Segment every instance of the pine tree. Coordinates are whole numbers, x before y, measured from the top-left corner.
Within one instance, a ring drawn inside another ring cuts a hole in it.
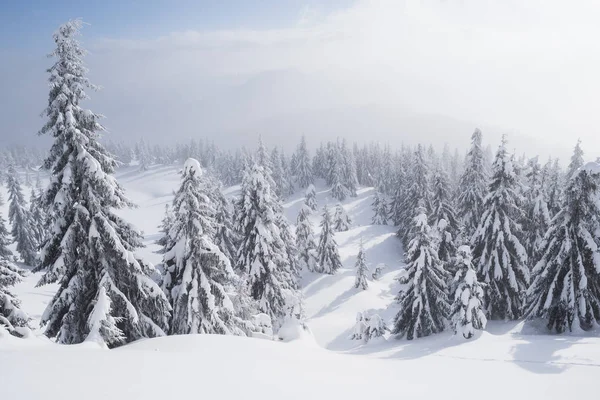
[[[17,245],[17,251],[26,265],[34,265],[36,261],[37,251],[36,238],[35,240],[36,232],[32,225],[32,217],[27,206],[14,166],[11,165],[8,170],[7,183],[7,188],[9,195],[9,218],[12,228],[12,236]]]
[[[345,139],[343,139],[341,145],[340,149],[341,159],[343,167],[342,173],[343,177],[343,184],[347,190],[348,195],[352,197],[357,197],[357,192],[358,180],[356,174],[356,164],[352,153],[348,147]],[[339,201],[344,200],[342,199],[338,199]]]
[[[372,205],[372,209],[374,213],[372,220],[373,225],[387,225],[388,218],[388,213],[387,204],[381,192],[376,191]]]
[[[316,197],[316,191],[314,185],[310,184],[307,188],[305,196],[305,204],[313,211],[317,211],[318,207]]]
[[[317,247],[312,226],[309,219],[311,212],[310,206],[306,202],[302,206],[297,217],[296,228],[296,242],[299,253],[300,267],[312,272],[322,272],[318,261],[316,249]]]
[[[441,332],[445,329],[445,321],[449,314],[450,307],[446,284],[448,277],[438,256],[431,235],[431,230],[428,224],[427,216],[423,207],[417,207],[411,231],[415,234],[409,243],[406,255],[407,266],[399,281],[404,286],[397,298],[400,306],[400,310],[395,318],[393,333],[410,340]]]
[[[460,247],[457,251],[456,267],[457,271],[452,284],[452,292],[454,296],[454,300],[451,311],[451,319],[455,334],[462,334],[465,339],[469,339],[474,336],[476,330],[484,330],[487,323],[487,319],[484,310],[484,290],[481,284],[478,282],[476,273],[472,261],[471,251],[469,246],[465,245]]]
[[[456,202],[457,206],[457,214],[464,228],[464,234],[466,241],[469,241],[477,228],[482,214],[484,201],[487,191],[487,176],[485,164],[485,158],[482,146],[482,135],[480,130],[477,128],[471,137],[471,147],[466,159],[465,170],[460,178],[459,183]]]
[[[339,147],[332,143],[328,143],[327,164],[327,182],[331,187],[331,194],[333,198],[343,202],[350,194],[349,189],[344,184],[344,166],[341,157]]]
[[[352,221],[345,211],[345,210],[339,202],[336,206],[334,216],[334,232],[343,232],[349,230],[352,223]]]
[[[258,309],[269,316],[277,328],[283,320],[289,313],[289,304],[290,298],[297,297],[293,267],[288,256],[287,247],[282,238],[278,224],[278,215],[283,212],[273,192],[264,168],[256,163],[246,170],[242,182],[241,195],[236,203],[236,229],[240,234],[242,239],[237,254],[237,269],[246,277],[251,297],[258,302]]]
[[[484,210],[478,227],[473,237],[475,264],[478,270],[478,279],[488,285],[486,293],[486,303],[488,319],[516,319],[521,316],[523,295],[529,282],[529,271],[527,267],[527,255],[521,241],[523,236],[519,222],[522,218],[522,199],[518,192],[518,182],[511,159],[506,150],[506,140],[504,137],[493,165],[493,174],[489,188],[489,192],[484,203]]]
[[[581,329],[590,330],[600,322],[600,281],[599,277],[600,265],[600,239],[597,234],[600,230],[600,205],[598,201],[600,182],[600,164],[588,163],[570,178],[566,193],[565,206],[553,219],[542,243],[541,258],[532,271],[533,281],[527,292],[526,313],[529,319],[542,318],[546,320],[548,329],[559,333]]]
[[[141,338],[164,335],[170,308],[161,288],[148,277],[154,270],[135,257],[134,251],[142,245],[142,236],[112,210],[131,206],[122,189],[111,174],[117,163],[98,142],[99,134],[103,129],[99,122],[100,115],[80,107],[80,101],[86,98],[85,88],[95,88],[85,76],[87,71],[83,64],[84,50],[76,40],[83,22],[75,20],[62,25],[53,36],[57,47],[51,55],[59,59],[49,70],[50,92],[46,114],[48,121],[39,133],[52,135],[54,142],[43,166],[53,174],[44,196],[44,206],[48,209],[52,224],[47,241],[40,255],[41,261],[36,270],[46,270],[38,285],[60,281],[58,291],[47,307],[40,322],[46,326],[45,334],[63,344],[73,344],[88,340],[102,342],[111,347]]]
[[[567,168],[567,174],[566,176],[567,182],[577,173],[578,169],[584,165],[584,161],[583,156],[584,154],[581,148],[581,140],[579,139],[575,147],[569,164]]]
[[[293,177],[290,164],[287,159],[283,150],[283,148],[280,152],[280,160],[282,171],[284,178],[283,180],[284,182],[282,189],[285,196],[289,196],[295,193],[296,188],[294,184]]]
[[[239,234],[235,228],[233,212],[230,201],[225,197],[219,188],[213,188],[213,191],[216,192],[213,200],[216,204],[216,210],[215,221],[217,225],[214,240],[214,242],[222,253],[225,255],[233,267],[237,261],[237,250],[241,239]]]
[[[334,274],[342,265],[338,249],[337,244],[334,238],[334,233],[332,219],[327,206],[324,206],[323,211],[323,217],[320,225],[322,229],[321,230],[320,238],[317,250],[319,263],[322,272],[329,274]]]
[[[307,146],[304,134],[297,149],[296,154],[296,160],[294,172],[296,179],[296,181],[300,188],[307,188],[308,186],[313,184],[314,180],[313,172],[311,164],[310,157]]]
[[[21,329],[27,327],[27,324],[30,319],[20,308],[20,301],[10,292],[9,288],[20,282],[25,274],[25,272],[9,261],[13,254],[8,248],[10,242],[4,218],[0,215],[0,338],[3,329],[15,336],[22,336]],[[0,205],[4,204],[1,198],[0,199]]]
[[[366,258],[363,243],[361,238],[359,249],[355,266],[356,272],[355,284],[355,288],[359,288],[363,290],[368,289],[367,272],[368,274],[369,269],[366,263]]]
[[[194,159],[188,159],[185,164],[180,187],[173,201],[173,221],[163,260],[165,271],[163,279],[163,288],[173,309],[170,327],[170,334],[204,333],[209,334],[243,334],[228,292],[234,285],[235,275],[228,259],[213,241],[218,226],[215,219],[216,209],[207,192],[210,187],[203,181],[201,165]]]

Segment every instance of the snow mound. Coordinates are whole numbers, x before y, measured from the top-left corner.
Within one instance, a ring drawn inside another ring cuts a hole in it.
[[[279,340],[285,342],[300,341],[316,345],[313,335],[309,328],[304,324],[299,321],[295,318],[290,318],[284,323],[278,332],[278,336]]]
[[[193,158],[188,158],[185,163],[183,168],[184,174],[188,174],[194,173],[199,178],[202,174],[202,168],[198,160],[197,160]]]

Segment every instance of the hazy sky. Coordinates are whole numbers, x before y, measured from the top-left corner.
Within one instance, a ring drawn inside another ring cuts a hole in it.
[[[481,127],[488,142],[496,147],[500,133],[508,133],[511,144],[520,152],[568,157],[577,138],[582,138],[588,159],[600,155],[600,115],[598,108],[600,57],[600,2],[589,0],[571,2],[555,0],[372,0],[300,1],[293,0],[229,1],[10,1],[0,12],[0,86],[5,94],[0,102],[0,142],[31,142],[44,120],[39,116],[47,97],[45,68],[52,62],[44,56],[52,49],[51,33],[63,21],[80,16],[91,25],[85,27],[82,40],[91,53],[87,58],[91,80],[104,87],[86,105],[107,116],[104,122],[114,139],[135,140],[143,136],[150,141],[170,142],[197,136],[212,137],[221,145],[253,143],[260,132],[270,144],[294,144],[303,132],[312,143],[340,135],[355,139],[388,141],[393,144],[423,142],[465,147],[474,127]]]

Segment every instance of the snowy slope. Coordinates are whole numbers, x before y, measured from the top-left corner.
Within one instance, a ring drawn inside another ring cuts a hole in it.
[[[518,398],[549,399],[570,397],[576,387],[578,394],[589,397],[597,392],[593,378],[600,370],[600,337],[548,336],[522,333],[522,323],[491,323],[482,336],[468,342],[454,337],[450,332],[410,342],[394,339],[366,344],[348,339],[358,311],[377,312],[389,322],[397,311],[393,301],[398,289],[395,278],[400,270],[402,250],[391,226],[370,226],[372,189],[365,188],[342,204],[354,221],[351,231],[336,234],[344,267],[334,276],[306,273],[303,277],[303,292],[306,318],[314,338],[287,343],[234,337],[200,336],[170,337],[142,341],[110,351],[88,344],[61,347],[36,334],[28,339],[0,338],[0,380],[13,383],[2,394],[11,399],[84,399],[129,398],[157,399],[204,396],[228,399],[385,398],[429,399],[434,398],[463,399],[466,393],[493,399]],[[139,208],[123,211],[122,215],[144,232],[147,246],[139,254],[154,263],[160,260],[154,244],[166,204],[170,203],[179,182],[178,168],[157,166],[144,173],[133,168],[120,170],[116,176]],[[38,320],[55,287],[34,288],[39,275],[31,274],[14,290],[23,302],[23,308]],[[384,275],[364,292],[353,288],[355,258],[362,238],[370,268],[385,264]],[[299,193],[285,201],[286,214],[293,223],[304,197]],[[325,204],[336,205],[321,183],[317,187],[319,208]],[[311,217],[318,235],[319,212]],[[233,187],[227,192],[234,195],[238,188]]]

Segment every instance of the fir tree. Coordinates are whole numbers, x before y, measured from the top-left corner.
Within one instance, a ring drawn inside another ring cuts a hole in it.
[[[46,219],[43,208],[42,201],[43,192],[41,191],[38,193],[33,187],[30,196],[30,204],[29,211],[31,219],[31,225],[33,230],[34,238],[36,245],[36,249],[42,246],[46,238]]]
[[[316,191],[314,185],[310,184],[307,188],[305,196],[305,204],[313,211],[317,211],[318,207],[316,197]]]
[[[347,190],[348,195],[352,197],[357,197],[357,192],[358,180],[356,174],[356,164],[352,153],[348,147],[345,138],[342,142],[340,150],[343,168],[342,172],[343,178],[343,184]],[[339,201],[344,200],[338,198]]]
[[[545,319],[549,330],[554,330],[559,333],[581,329],[590,330],[600,322],[600,239],[597,234],[600,230],[600,206],[598,202],[600,179],[600,164],[589,163],[570,178],[566,193],[565,206],[553,219],[542,243],[541,258],[532,271],[533,281],[527,292],[526,313],[529,319],[540,318]]]
[[[555,159],[552,164],[549,170],[549,181],[546,189],[547,193],[547,199],[548,209],[551,217],[553,217],[560,211],[562,207],[563,195],[562,191],[563,187],[562,183],[563,179],[562,172],[559,164],[558,159]]]
[[[354,287],[364,290],[368,289],[367,272],[368,274],[369,269],[366,263],[366,258],[363,243],[361,238],[359,249],[355,266],[356,272],[355,284]]]
[[[327,182],[331,187],[331,194],[333,198],[343,202],[350,194],[348,189],[344,184],[344,168],[338,146],[332,143],[328,143],[327,166]]]
[[[455,334],[462,334],[465,339],[470,339],[474,335],[476,330],[484,330],[487,323],[487,319],[484,310],[484,290],[481,284],[478,282],[476,273],[472,263],[472,257],[469,245],[460,246],[457,252],[456,266],[457,270],[452,286],[452,292],[454,295],[454,300],[451,312],[451,319]]]
[[[471,137],[471,147],[466,159],[465,169],[459,181],[456,203],[458,216],[461,221],[464,228],[464,234],[466,241],[469,241],[477,228],[483,211],[483,205],[487,190],[487,176],[482,145],[482,135],[480,130],[477,128]]]
[[[527,267],[527,255],[521,241],[523,236],[519,222],[522,217],[521,205],[523,200],[518,192],[518,182],[511,159],[506,150],[506,141],[504,137],[493,165],[493,174],[489,188],[489,192],[484,203],[484,210],[479,226],[473,237],[475,264],[478,270],[478,279],[488,285],[486,293],[486,303],[488,319],[516,319],[521,316],[523,295],[529,282],[529,271]]]
[[[242,184],[241,195],[236,203],[236,228],[242,238],[237,255],[237,269],[246,277],[251,297],[258,302],[258,309],[269,316],[277,328],[283,320],[289,313],[289,302],[291,298],[296,297],[294,270],[288,255],[287,246],[282,238],[280,229],[277,224],[282,210],[273,192],[264,168],[255,163],[245,172]]]
[[[349,230],[352,223],[352,221],[345,211],[345,210],[339,202],[336,206],[334,216],[334,232],[343,232]]]
[[[222,253],[225,255],[233,267],[237,261],[237,250],[241,239],[236,229],[235,230],[233,211],[230,201],[225,197],[219,188],[212,188],[216,192],[213,200],[216,204],[216,213],[215,217],[216,227],[214,242]]]
[[[314,182],[313,172],[311,164],[310,157],[307,147],[306,141],[304,135],[303,135],[300,143],[296,152],[296,160],[294,172],[295,173],[296,181],[300,188],[306,188]]]
[[[334,238],[334,233],[332,219],[327,206],[324,206],[323,211],[323,217],[320,225],[322,229],[321,230],[320,238],[317,250],[319,263],[322,272],[329,274],[334,274],[342,265],[339,254],[337,244]]]
[[[209,334],[243,334],[228,292],[234,285],[235,275],[228,259],[213,241],[217,227],[215,217],[216,209],[207,193],[208,185],[203,181],[201,166],[196,159],[188,159],[185,164],[181,185],[173,201],[173,220],[168,241],[163,259],[165,270],[163,281],[163,288],[173,309],[170,327],[170,334],[204,333]]]
[[[304,268],[309,271],[314,272],[322,272],[318,261],[316,249],[317,247],[311,222],[310,222],[309,217],[311,213],[311,209],[306,202],[302,206],[297,217],[296,228],[296,240],[301,268]]]
[[[17,245],[17,251],[26,265],[34,265],[36,260],[37,251],[36,250],[36,232],[32,225],[32,218],[23,195],[20,183],[13,165],[8,169],[7,188],[9,195],[9,218],[12,228],[12,236]]]
[[[381,192],[376,191],[372,205],[372,209],[374,213],[372,220],[373,225],[387,225],[388,218],[388,209],[387,204]]]
[[[46,326],[45,334],[63,344],[76,344],[88,339],[102,342],[111,347],[145,337],[165,335],[170,307],[162,291],[149,277],[154,270],[134,256],[135,250],[142,246],[142,236],[112,210],[131,206],[123,190],[111,174],[117,163],[98,142],[99,134],[103,129],[99,122],[100,115],[80,107],[80,101],[86,98],[85,88],[95,88],[85,76],[87,71],[83,64],[84,50],[76,39],[82,24],[78,19],[62,25],[53,36],[57,46],[52,55],[59,60],[49,69],[50,92],[46,114],[48,121],[39,133],[50,135],[55,139],[44,165],[53,174],[44,196],[44,207],[48,209],[52,224],[47,241],[40,254],[41,262],[36,269],[45,271],[39,285],[60,281],[58,291],[47,307],[40,322]]]
[[[448,276],[437,254],[431,235],[431,230],[428,224],[427,216],[423,207],[419,207],[416,211],[416,216],[413,220],[413,227],[410,231],[415,233],[409,244],[406,256],[407,266],[399,281],[404,286],[397,298],[400,306],[400,310],[395,318],[393,333],[410,340],[440,332],[445,329],[445,321],[449,314],[450,307],[446,284]]]

